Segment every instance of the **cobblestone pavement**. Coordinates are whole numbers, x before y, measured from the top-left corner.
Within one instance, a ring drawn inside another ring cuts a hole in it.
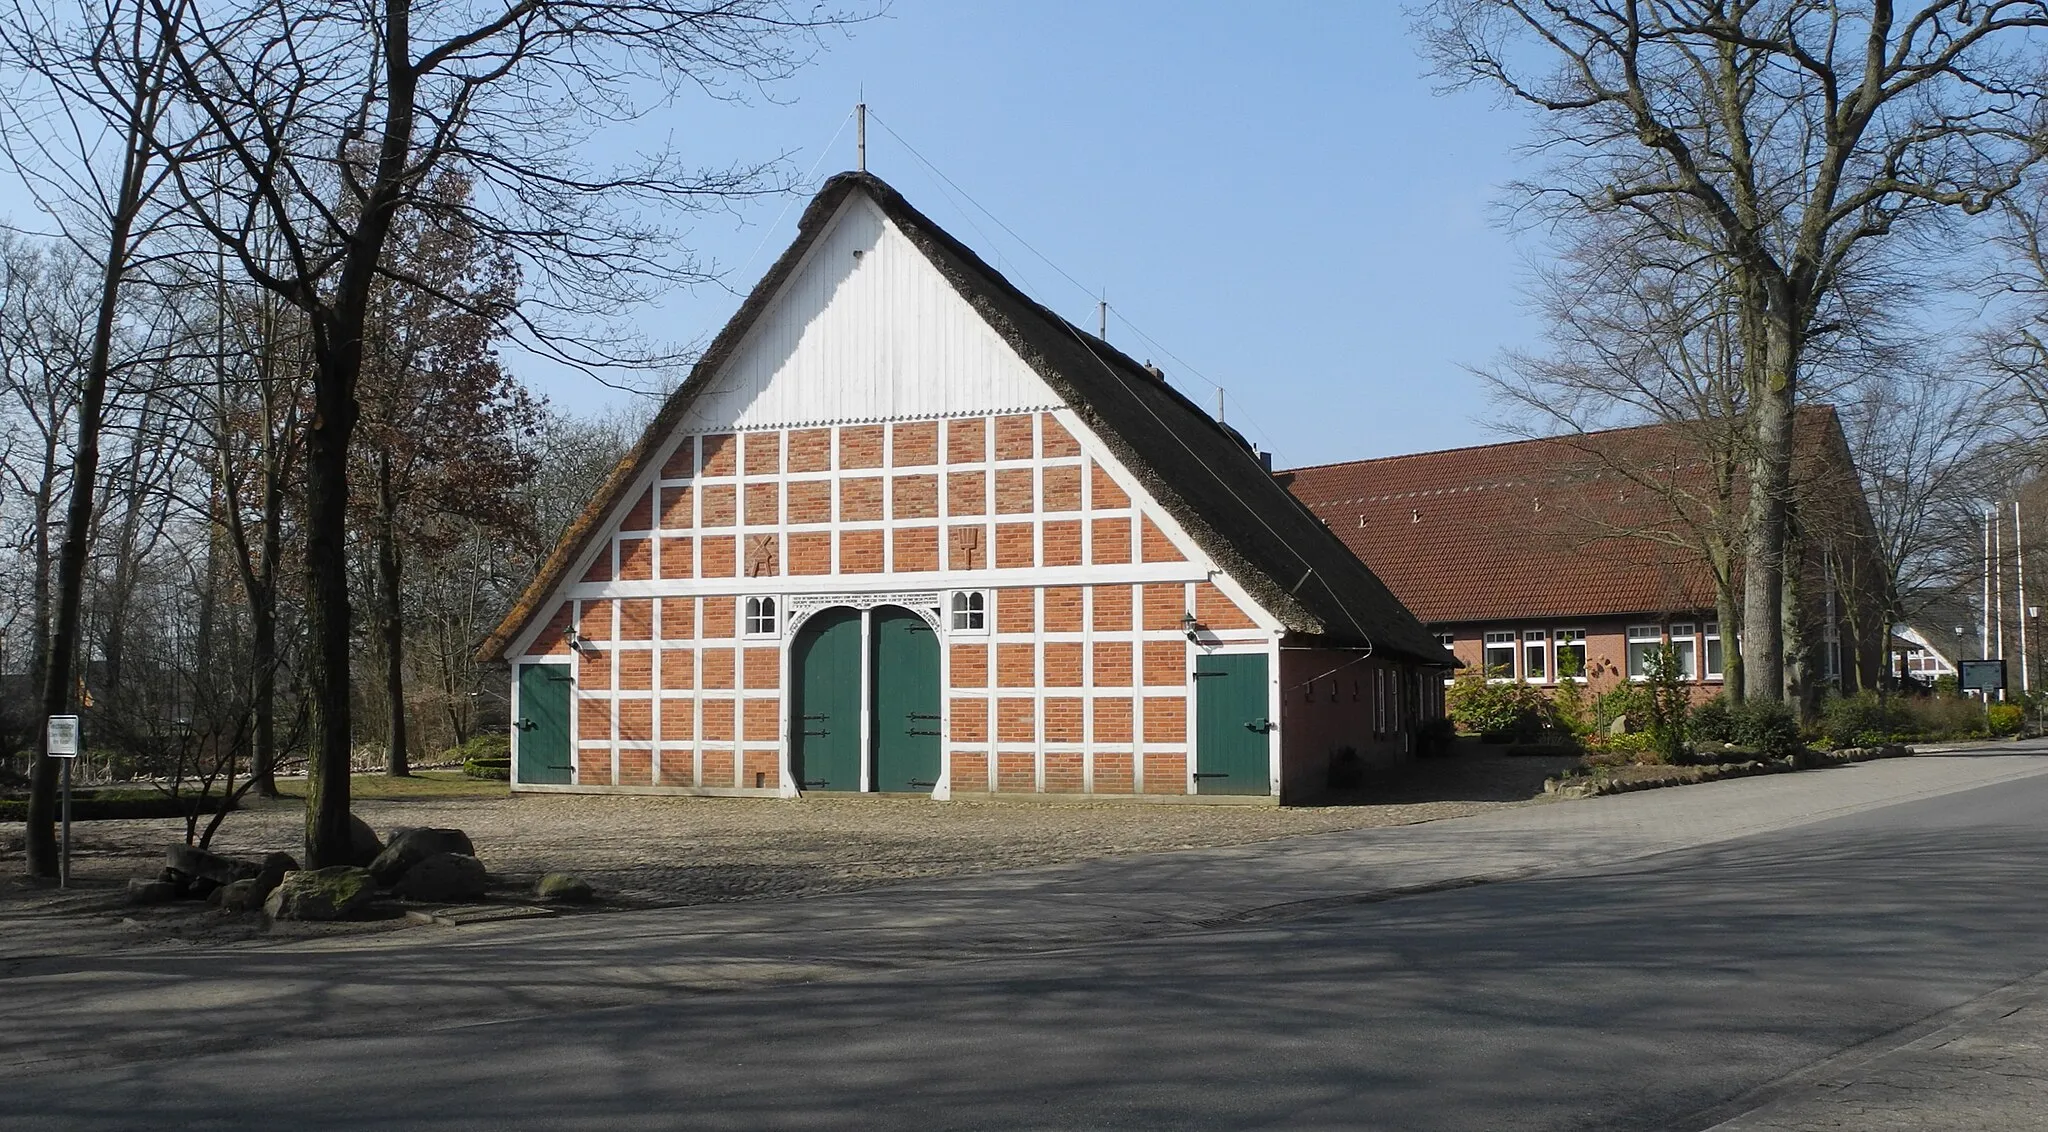
[[[463,828],[492,872],[516,878],[570,871],[598,886],[611,905],[644,908],[824,894],[889,883],[1165,851],[1238,845],[1333,831],[1410,825],[1553,801],[1542,793],[1543,779],[1569,760],[1477,754],[1420,764],[1400,781],[1375,788],[1363,804],[1300,808],[1162,804],[933,802],[922,799],[815,795],[799,800],[555,794],[357,800],[354,810],[382,834],[402,825]],[[21,884],[20,824],[0,824],[0,925],[25,917],[68,917],[79,935],[99,937],[107,946],[138,946],[155,937],[234,939],[258,934],[252,925],[200,917],[191,906],[139,915],[112,899],[127,877],[155,873],[166,845],[183,837],[179,821],[164,819],[81,823],[74,827],[73,877],[80,893],[58,893]],[[302,836],[302,803],[289,800],[253,803],[225,820],[212,845],[216,851],[249,857],[280,849],[297,855]]]
[[[1829,1129],[1874,1132],[2012,1132],[2048,1128],[2048,974],[1998,990],[1899,1035],[1891,1035],[1828,1060],[1765,1088],[1730,1107],[1758,1106],[1712,1128],[1708,1132],[1822,1132]]]

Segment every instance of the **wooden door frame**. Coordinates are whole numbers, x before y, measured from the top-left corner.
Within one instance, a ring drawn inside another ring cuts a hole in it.
[[[1187,751],[1185,791],[1192,796],[1201,795],[1198,778],[1200,713],[1198,683],[1193,674],[1204,660],[1224,656],[1261,656],[1266,658],[1266,672],[1267,768],[1268,778],[1266,796],[1277,797],[1280,789],[1280,752],[1284,736],[1281,723],[1280,647],[1277,639],[1266,642],[1229,642],[1214,647],[1202,646],[1193,655],[1188,671]]]
[[[949,799],[950,750],[946,739],[950,734],[950,651],[943,597],[950,589],[931,591],[893,590],[820,594],[783,593],[780,641],[780,797],[796,798],[804,794],[793,770],[795,722],[792,711],[795,695],[794,644],[803,627],[811,618],[834,608],[856,610],[861,616],[862,655],[861,793],[872,792],[873,762],[871,744],[872,693],[870,648],[872,611],[879,606],[899,607],[923,619],[932,628],[939,645],[939,682],[941,723],[940,776],[931,796],[939,800]]]
[[[568,699],[564,727],[571,773],[570,784],[574,786],[580,767],[577,749],[573,659],[548,656],[534,659],[520,658],[511,664],[511,689],[510,712],[513,731],[510,788],[515,789],[522,785],[519,775],[520,752],[519,743],[524,734],[516,725],[523,716],[523,694],[520,688],[522,671],[525,667],[547,665],[569,670],[571,690]],[[556,785],[547,783],[534,783],[539,786]]]

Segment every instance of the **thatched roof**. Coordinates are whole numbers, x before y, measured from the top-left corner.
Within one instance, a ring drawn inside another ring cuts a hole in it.
[[[1225,571],[1304,643],[1370,648],[1435,665],[1452,663],[1425,628],[1336,536],[1276,481],[1239,437],[1126,354],[1030,299],[976,254],[909,204],[896,190],[869,173],[843,173],[830,179],[805,210],[796,239],[759,283],[563,540],[519,602],[479,651],[485,659],[501,659],[505,648],[565,579],[582,549],[653,460],[693,400],[706,389],[851,193],[861,192],[874,202],[960,295],[1106,444],[1143,487]]]

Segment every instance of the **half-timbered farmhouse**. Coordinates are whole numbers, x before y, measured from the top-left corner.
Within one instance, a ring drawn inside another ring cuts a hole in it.
[[[1298,800],[1318,794],[1338,768],[1392,761],[1411,751],[1419,724],[1440,714],[1442,670],[1452,659],[1357,558],[1274,479],[1251,447],[1138,362],[1029,299],[875,176],[853,172],[829,180],[800,221],[799,233],[621,464],[483,650],[512,669],[515,788],[781,795],[812,791],[918,792],[939,796],[1067,795]]]

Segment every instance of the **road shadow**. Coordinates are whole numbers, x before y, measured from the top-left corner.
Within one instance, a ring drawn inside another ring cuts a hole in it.
[[[2048,966],[2048,902],[2014,900],[2048,874],[2048,848],[2025,802],[1986,795],[1981,821],[1960,820],[1953,805],[1880,820],[1861,815],[1788,834],[1683,851],[1587,874],[1310,911],[1295,920],[889,972],[885,939],[863,935],[853,901],[813,913],[848,912],[843,947],[874,946],[878,967],[867,976],[709,994],[412,1036],[396,1004],[389,1030],[310,1045],[252,1044],[216,1079],[179,1058],[23,1082],[14,1102],[55,1127],[121,1127],[146,1111],[154,1125],[208,1127],[264,1122],[288,1090],[296,1128],[355,1128],[364,1120],[416,1128],[1232,1128],[1573,1129],[1698,1127],[1691,1117],[1838,1049],[1891,1031]],[[407,956],[393,983],[485,979],[543,1009],[551,980],[582,981],[609,958],[601,946],[528,953],[503,944]],[[223,1009],[240,1015],[258,1005],[209,1003],[182,1020],[136,1013],[75,1019],[58,1041],[165,1039]],[[297,989],[267,1006],[317,1019],[324,999],[346,993],[348,977],[281,954],[268,975]],[[752,945],[764,962],[791,940],[675,937],[666,958],[642,956],[647,979],[659,980],[725,946]]]
[[[1377,776],[1355,788],[1335,791],[1319,804],[1343,806],[1414,804],[1441,802],[1502,803],[1524,802],[1544,796],[1544,781],[1579,763],[1576,755],[1546,754],[1507,754],[1504,747],[1458,742],[1447,755],[1418,759]]]

